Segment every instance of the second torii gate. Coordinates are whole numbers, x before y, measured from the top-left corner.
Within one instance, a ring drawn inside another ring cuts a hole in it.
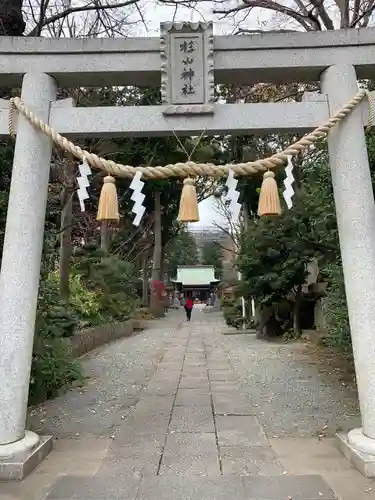
[[[22,101],[41,119],[60,133],[71,138],[115,136],[198,135],[203,129],[207,135],[233,133],[308,132],[326,120],[358,92],[357,78],[375,78],[375,28],[318,33],[295,33],[213,38],[211,24],[194,24],[162,25],[161,39],[82,40],[27,38],[1,38],[0,43],[0,78],[2,86],[22,87]],[[19,116],[0,282],[0,478],[8,478],[18,463],[17,476],[22,477],[26,463],[35,465],[50,449],[51,441],[25,430],[28,392],[52,143],[50,139],[32,126],[23,116]],[[375,208],[364,131],[367,115],[366,105],[360,105],[328,135],[328,144],[357,377],[363,427],[340,437],[340,444],[347,455],[365,475],[375,476],[375,313]],[[72,100],[56,102],[57,87],[120,85],[161,85],[163,104],[159,106],[74,108]],[[252,84],[258,82],[319,81],[322,93],[305,94],[302,103],[242,104],[215,104],[214,85],[220,83]],[[0,136],[8,135],[8,103],[0,100]]]

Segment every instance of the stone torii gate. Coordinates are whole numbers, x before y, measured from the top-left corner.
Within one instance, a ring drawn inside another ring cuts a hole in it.
[[[161,39],[84,39],[0,38],[0,76],[1,86],[22,87],[22,101],[42,120],[60,133],[70,138],[117,136],[199,135],[203,129],[207,135],[233,133],[308,132],[326,120],[358,92],[357,78],[375,78],[375,28],[331,32],[272,34],[237,37],[227,36],[213,37],[211,24],[162,24]],[[52,143],[50,139],[31,125],[27,119],[20,115],[16,127],[17,135],[0,280],[0,478],[23,478],[51,449],[51,438],[38,436],[25,430],[27,402]],[[363,427],[339,438],[345,455],[366,475],[375,477],[375,208],[364,131],[367,115],[366,105],[360,105],[329,133],[328,144],[357,377]],[[74,108],[72,100],[56,101],[57,87],[129,85],[148,86],[161,84],[163,104],[159,106]],[[213,93],[215,83],[251,84],[258,82],[320,81],[321,93],[306,93],[301,103],[243,104],[215,104]],[[0,100],[0,136],[8,136],[8,102]]]

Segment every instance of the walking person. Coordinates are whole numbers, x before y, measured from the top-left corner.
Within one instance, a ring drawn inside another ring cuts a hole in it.
[[[193,306],[193,300],[188,296],[185,303],[185,309],[187,321],[189,322],[191,321],[191,317]]]

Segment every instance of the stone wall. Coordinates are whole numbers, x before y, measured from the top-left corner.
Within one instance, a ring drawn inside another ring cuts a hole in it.
[[[104,344],[116,339],[131,336],[136,331],[143,329],[143,327],[140,320],[133,319],[123,322],[106,324],[84,329],[75,333],[75,335],[67,340],[69,343],[74,356],[78,357]]]

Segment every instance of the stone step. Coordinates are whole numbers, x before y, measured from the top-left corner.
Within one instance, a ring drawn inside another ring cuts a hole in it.
[[[121,476],[114,478],[100,477],[88,478],[90,477],[62,476],[49,493],[46,500],[229,500],[336,500],[334,494],[321,477],[316,475],[291,476],[283,475],[281,476],[238,476],[234,477],[170,476],[150,476],[139,479],[133,477]]]

